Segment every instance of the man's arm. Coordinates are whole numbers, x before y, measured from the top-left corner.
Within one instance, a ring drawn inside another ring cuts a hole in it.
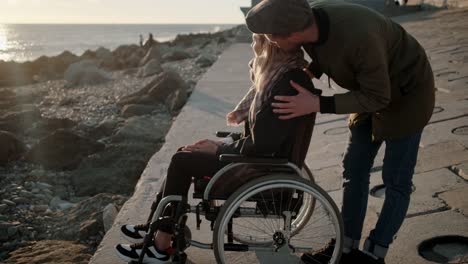
[[[316,96],[309,92],[301,86],[293,83],[293,87],[300,93],[296,96],[278,96],[274,98],[283,102],[279,103],[274,103],[275,113],[287,114],[280,117],[282,119],[287,119],[316,112],[344,114],[351,113],[374,112],[384,108],[390,103],[391,97],[391,89],[385,45],[380,37],[371,35],[368,39],[366,44],[359,49],[353,62],[353,66],[359,86],[359,90],[349,92],[332,96]]]
[[[356,78],[359,84],[359,90],[347,92],[347,93],[334,95],[334,98],[337,114],[355,113],[374,112],[384,108],[391,102],[391,87],[388,66],[388,60],[384,40],[380,37],[375,35],[371,35],[366,45],[361,47],[358,52],[354,62],[354,66],[356,74]]]

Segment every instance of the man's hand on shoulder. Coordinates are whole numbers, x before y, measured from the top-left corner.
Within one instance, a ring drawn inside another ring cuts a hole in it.
[[[291,86],[297,90],[298,94],[295,96],[275,96],[274,99],[282,102],[278,103],[272,103],[273,108],[274,106],[273,112],[276,113],[281,114],[279,118],[283,120],[291,119],[297,117],[310,114],[314,112],[320,112],[320,102],[319,97],[313,94],[305,88],[298,84],[293,81],[290,81]]]

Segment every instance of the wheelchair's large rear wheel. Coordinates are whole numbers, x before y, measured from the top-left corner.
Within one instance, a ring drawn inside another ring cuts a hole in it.
[[[216,222],[213,235],[214,251],[218,263],[298,263],[302,253],[311,253],[326,246],[329,241],[333,239],[337,242],[334,252],[329,256],[330,263],[337,263],[342,249],[343,239],[343,225],[338,209],[328,194],[315,184],[299,177],[285,174],[277,174],[259,178],[244,185],[229,197],[219,213]],[[306,206],[305,199],[315,200],[313,214],[304,221],[301,229],[296,234],[292,233],[294,220],[301,211],[301,207]],[[233,237],[242,237],[243,243],[238,243]],[[318,263],[322,263],[319,259]]]
[[[305,197],[303,201],[303,205],[300,209],[297,215],[294,219],[291,225],[292,226],[291,235],[296,235],[306,224],[312,215],[314,210],[315,204],[315,199],[310,196],[309,197]],[[245,239],[245,237],[234,234],[233,238],[236,242],[252,245],[267,245],[272,243],[272,240],[266,241],[260,241],[249,239]],[[303,165],[301,177],[310,182],[315,184],[315,180],[311,171],[306,164]]]

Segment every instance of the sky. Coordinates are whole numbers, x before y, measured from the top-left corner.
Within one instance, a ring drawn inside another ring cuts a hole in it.
[[[91,24],[96,23],[118,23],[122,24],[131,23],[149,23],[175,24],[180,23],[187,24],[238,24],[243,23],[243,15],[239,8],[241,6],[250,6],[250,0],[0,0],[0,23],[87,23]]]

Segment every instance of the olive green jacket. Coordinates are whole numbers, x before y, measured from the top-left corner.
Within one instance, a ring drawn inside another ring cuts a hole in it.
[[[425,52],[421,45],[399,25],[383,15],[363,6],[344,2],[327,1],[313,2],[311,6],[316,16],[316,22],[319,27],[319,42],[303,46],[313,61],[309,67],[319,79],[322,72],[334,80],[337,84],[350,91],[343,94],[337,94],[333,96],[336,114],[350,114],[350,126],[358,125],[360,120],[371,116],[373,127],[373,136],[377,139],[392,139],[404,137],[421,131],[428,122],[433,112],[435,97],[435,92],[433,74]]]

